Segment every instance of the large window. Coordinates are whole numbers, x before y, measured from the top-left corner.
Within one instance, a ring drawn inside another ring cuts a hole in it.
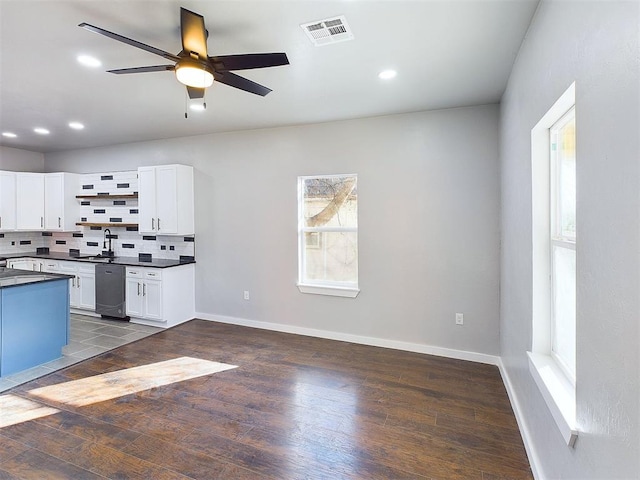
[[[550,128],[550,247],[552,302],[551,300],[551,319],[552,353],[570,378],[575,384],[576,354],[576,160],[575,137],[575,111],[573,108]]]
[[[358,294],[358,228],[357,205],[357,175],[352,175],[299,176],[298,185],[299,287],[302,292],[354,297]]]
[[[576,165],[576,137],[575,84],[572,84],[531,130],[532,216],[532,350],[528,354],[531,374],[543,397],[561,433],[569,446],[573,446],[577,437],[575,392],[576,388],[576,334],[577,325],[576,280],[577,265],[576,258]]]

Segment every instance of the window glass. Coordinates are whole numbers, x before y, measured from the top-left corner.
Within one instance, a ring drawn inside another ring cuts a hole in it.
[[[357,192],[355,176],[334,176],[330,177],[321,177],[305,178],[303,182],[304,194],[303,213],[306,227],[329,227],[334,226],[357,227]]]
[[[560,225],[560,234],[564,237],[575,238],[576,232],[576,173],[575,140],[575,115],[571,112],[571,114],[568,120],[558,131],[557,137],[558,143],[560,196],[559,203]]]
[[[553,336],[553,351],[559,358],[574,378],[576,349],[575,335],[576,327],[576,284],[575,280],[576,266],[576,251],[571,249],[558,247],[554,247],[553,252],[554,279],[553,286],[554,329]]]
[[[356,283],[358,278],[357,249],[357,232],[318,232],[321,239],[320,246],[309,244],[305,245],[305,258],[306,262],[305,275],[302,281],[306,283],[325,282],[347,282]]]
[[[358,276],[358,214],[357,175],[330,175],[328,176],[299,177],[299,284],[324,287],[350,287],[357,288]]]

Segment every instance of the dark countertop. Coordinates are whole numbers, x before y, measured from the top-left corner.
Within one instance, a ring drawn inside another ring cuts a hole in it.
[[[0,267],[0,289],[2,288],[26,285],[40,282],[74,278],[72,275],[50,273],[34,272],[14,269],[10,269],[5,267]]]
[[[105,258],[98,259],[80,258],[85,255],[81,253],[80,257],[70,255],[63,253],[53,252],[46,254],[39,254],[33,252],[29,253],[25,253],[5,255],[0,254],[0,258],[12,259],[15,258],[36,258],[53,260],[74,261],[88,263],[109,263],[130,266],[162,268],[166,268],[196,263],[194,259],[186,261],[165,259],[153,259],[150,261],[142,261],[137,257],[125,257],[121,256],[113,257],[109,259]]]

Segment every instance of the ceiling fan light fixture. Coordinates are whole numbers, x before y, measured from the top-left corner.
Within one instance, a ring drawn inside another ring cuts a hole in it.
[[[209,87],[213,84],[214,78],[212,73],[207,66],[189,58],[183,58],[176,64],[175,73],[178,81],[187,86],[197,88],[205,88]]]
[[[379,73],[378,76],[381,79],[385,80],[389,80],[394,78],[397,76],[397,72],[395,70],[387,69],[389,70],[384,70]]]
[[[189,108],[194,111],[202,111],[206,110],[206,105],[203,103],[194,103],[190,105]]]

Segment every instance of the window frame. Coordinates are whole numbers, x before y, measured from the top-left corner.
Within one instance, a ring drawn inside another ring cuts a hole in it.
[[[298,277],[297,286],[300,292],[304,293],[355,298],[359,292],[359,278],[354,282],[318,280],[312,281],[304,280],[306,270],[305,235],[309,233],[318,233],[319,240],[317,248],[322,249],[325,233],[356,233],[356,255],[358,255],[358,226],[334,226],[307,227],[304,216],[304,183],[310,179],[323,179],[355,177],[357,186],[357,174],[329,174],[327,175],[316,175],[298,176],[297,190],[298,194]]]
[[[563,372],[568,378],[572,385],[576,384],[575,372],[567,363],[560,353],[556,352],[556,332],[558,328],[558,320],[556,314],[556,301],[555,297],[557,278],[554,250],[558,248],[572,251],[575,257],[577,235],[567,235],[563,232],[562,223],[562,199],[561,159],[558,154],[559,150],[558,132],[572,120],[575,122],[575,103],[549,128],[549,162],[550,178],[549,187],[550,209],[549,241],[550,281],[550,296],[551,300],[550,311],[550,354]],[[555,151],[552,146],[556,145]],[[575,331],[574,339],[575,344]]]

